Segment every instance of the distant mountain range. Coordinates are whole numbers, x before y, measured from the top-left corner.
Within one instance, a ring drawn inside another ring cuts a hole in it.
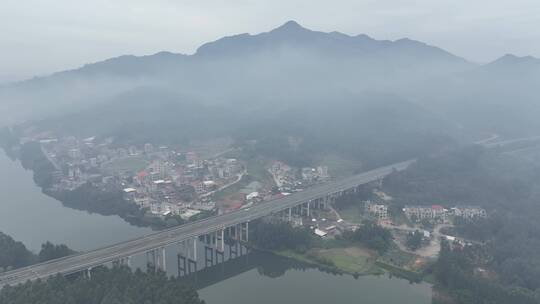
[[[167,107],[182,113],[183,106],[200,119],[211,119],[195,112],[205,109],[209,114],[220,108],[226,117],[217,114],[211,118],[225,126],[222,130],[236,130],[243,125],[273,121],[294,110],[297,115],[303,115],[298,109],[325,109],[332,104],[344,108],[331,119],[338,119],[350,109],[359,112],[357,117],[364,117],[363,108],[354,103],[373,105],[375,99],[383,108],[397,110],[395,125],[421,117],[409,137],[437,134],[459,139],[490,133],[509,134],[540,133],[540,113],[538,85],[540,81],[540,60],[532,57],[518,57],[508,54],[487,65],[475,64],[437,47],[405,38],[394,41],[374,39],[366,35],[351,36],[337,32],[326,33],[307,29],[292,20],[275,29],[255,35],[243,34],[226,37],[204,44],[192,56],[163,52],[148,56],[122,56],[91,64],[72,70],[0,87],[0,111],[3,121],[15,122],[27,120],[37,120],[59,129],[69,124],[77,124],[75,117],[87,117],[92,122],[96,115],[113,121],[102,126],[111,126],[120,123],[115,117],[125,117],[132,126],[145,121],[145,115],[133,112],[144,108],[155,116],[163,115]],[[370,117],[374,126],[380,121],[384,121],[384,111],[378,111],[379,117]],[[181,113],[184,121],[191,121],[189,114]],[[91,132],[91,127],[80,127],[80,131]],[[237,124],[227,123],[227,117],[236,120]],[[194,123],[182,128],[193,130]],[[357,126],[370,127],[358,121]],[[354,124],[347,124],[347,128],[354,128]],[[311,122],[302,126],[308,129]],[[209,122],[200,121],[201,126]]]
[[[408,39],[394,41],[376,40],[365,35],[351,36],[336,32],[326,33],[308,30],[292,20],[269,32],[255,35],[244,34],[227,37],[202,45],[193,56],[163,52],[148,56],[122,56],[87,65],[75,70],[60,72],[47,77],[36,78],[0,89],[0,97],[3,105],[17,105],[20,118],[35,117],[44,114],[56,114],[60,111],[81,109],[90,104],[100,103],[117,94],[139,86],[166,86],[180,91],[184,94],[192,94],[212,103],[234,99],[255,98],[265,100],[284,98],[293,95],[319,95],[318,91],[336,90],[359,91],[398,86],[414,77],[425,77],[463,70],[473,66],[465,60],[438,48]],[[276,96],[276,92],[283,92],[285,96]]]

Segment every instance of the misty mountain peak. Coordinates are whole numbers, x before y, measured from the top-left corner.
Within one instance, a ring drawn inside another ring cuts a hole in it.
[[[522,56],[524,57],[517,56],[513,54],[507,54],[503,56],[495,61],[496,62],[515,63],[528,62],[532,62],[540,60],[536,58],[531,56]]]
[[[303,27],[297,22],[293,20],[290,20],[285,23],[272,31],[273,32],[291,32],[296,31],[307,30],[307,29]]]
[[[486,65],[487,69],[496,69],[509,68],[513,69],[517,68],[522,69],[538,69],[540,66],[540,59],[530,56],[525,56],[521,57],[513,54],[507,54]]]

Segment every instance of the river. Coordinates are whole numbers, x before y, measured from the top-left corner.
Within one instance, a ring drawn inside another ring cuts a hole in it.
[[[103,216],[65,207],[58,201],[42,193],[40,188],[35,185],[32,176],[32,172],[24,169],[18,161],[13,161],[0,149],[0,230],[17,240],[22,242],[32,251],[39,251],[41,244],[47,241],[66,244],[76,250],[89,250],[139,236],[149,233],[151,229],[132,226],[117,216]]]
[[[390,303],[416,304],[431,303],[431,286],[425,283],[411,284],[406,280],[388,276],[366,276],[355,279],[351,276],[330,274],[313,268],[309,268],[290,260],[266,254],[252,253],[209,268],[185,279],[197,286],[201,296],[208,304],[221,303],[249,304],[254,303],[308,303],[312,304],[345,303],[383,304]],[[151,229],[132,226],[117,216],[103,216],[65,207],[58,201],[43,194],[33,181],[32,172],[24,170],[19,162],[10,160],[2,151],[0,155],[0,230],[25,244],[30,249],[37,252],[43,242],[64,243],[76,250],[89,250],[149,233]],[[168,264],[168,272],[174,275],[177,267],[174,250],[168,249],[167,257],[174,262]],[[144,257],[137,258],[144,264]]]

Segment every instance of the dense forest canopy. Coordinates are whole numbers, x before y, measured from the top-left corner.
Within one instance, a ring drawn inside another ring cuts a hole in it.
[[[37,262],[43,262],[62,257],[76,253],[64,244],[56,245],[48,241],[42,245],[40,252],[36,255],[27,249],[23,243],[16,241],[10,236],[5,234],[0,231],[0,272],[30,265]]]
[[[385,228],[380,226],[373,221],[365,221],[358,229],[353,232],[348,232],[344,233],[344,238],[350,240],[354,242],[359,242],[366,245],[368,247],[377,251],[381,254],[385,252],[391,247],[393,238],[389,230]]]
[[[31,252],[27,250],[26,246],[23,243],[16,241],[8,235],[0,232],[0,271],[8,269],[17,268],[29,265],[36,259]]]
[[[384,180],[383,187],[389,194],[395,198],[394,203],[401,207],[408,204],[415,205],[425,205],[440,204],[450,207],[456,205],[480,205],[488,211],[488,218],[471,221],[458,220],[453,232],[470,239],[484,242],[483,250],[475,252],[475,258],[466,258],[470,266],[454,265],[453,260],[445,260],[449,255],[458,258],[462,256],[461,251],[445,249],[440,260],[444,267],[451,267],[453,271],[439,271],[438,276],[443,285],[451,289],[467,289],[469,300],[462,303],[511,303],[500,300],[493,302],[486,300],[475,302],[485,290],[494,290],[499,287],[489,287],[495,284],[515,289],[521,288],[527,293],[536,292],[540,287],[540,228],[540,165],[508,154],[473,146],[462,148],[446,153],[420,159],[406,171],[393,173]],[[495,274],[488,283],[479,280],[482,291],[479,295],[474,289],[477,283],[467,286],[464,282],[476,282],[477,277],[468,277],[474,269],[473,265]],[[459,266],[460,271],[453,268]],[[457,286],[452,282],[460,282]]]
[[[309,248],[312,243],[312,234],[309,229],[294,227],[287,223],[281,222],[274,223],[261,220],[256,220],[250,226],[250,244],[257,248],[267,250],[282,250],[287,249],[304,252]]]
[[[164,272],[152,273],[145,273],[139,270],[133,272],[128,268],[112,268],[100,267],[93,270],[91,279],[81,278],[66,278],[59,275],[45,281],[39,280],[12,287],[4,287],[0,292],[0,304],[83,304],[146,304],[150,303],[161,304],[201,304],[205,302],[200,300],[196,291],[184,283],[180,283],[177,279],[168,278]]]

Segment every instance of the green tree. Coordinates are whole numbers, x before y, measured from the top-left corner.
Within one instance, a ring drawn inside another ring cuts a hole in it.
[[[390,248],[393,238],[389,230],[379,225],[373,221],[368,221],[365,223],[354,232],[345,233],[344,237],[350,240],[360,242],[373,249],[378,251],[381,254],[385,252]]]
[[[414,251],[420,248],[422,244],[423,237],[423,233],[417,230],[413,232],[409,232],[406,239],[406,244],[407,248],[413,251]]]
[[[52,244],[51,242],[47,241],[46,243],[42,244],[41,249],[38,256],[40,262],[43,262],[63,257],[70,255],[76,253],[65,245],[64,244],[58,245]]]

